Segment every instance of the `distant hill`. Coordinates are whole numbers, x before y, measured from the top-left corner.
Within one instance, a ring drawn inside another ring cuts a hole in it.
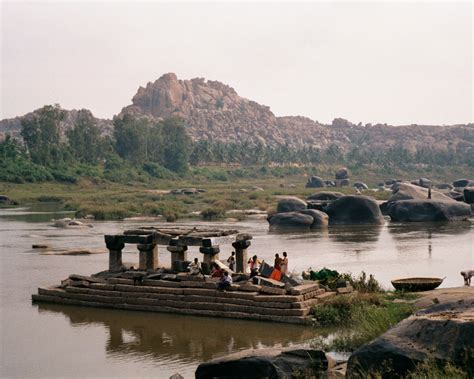
[[[132,99],[132,104],[123,108],[119,115],[129,114],[159,120],[173,116],[181,117],[186,121],[188,133],[193,140],[204,139],[223,142],[248,142],[273,147],[286,144],[292,148],[311,147],[325,148],[331,144],[337,144],[343,151],[354,145],[364,149],[384,150],[394,146],[402,146],[412,152],[425,148],[440,151],[453,150],[459,152],[474,151],[474,124],[445,126],[417,125],[392,126],[384,124],[370,125],[356,125],[344,119],[335,119],[331,125],[322,124],[305,117],[297,116],[276,117],[268,107],[239,96],[233,88],[220,82],[197,78],[189,80],[179,80],[175,74],[168,73],[140,88]],[[0,121],[0,137],[7,132],[18,136],[22,117],[31,117],[33,112],[24,116]],[[109,134],[113,127],[111,120],[96,119],[103,133]],[[65,129],[73,125],[77,111],[67,111],[67,117],[63,123]]]

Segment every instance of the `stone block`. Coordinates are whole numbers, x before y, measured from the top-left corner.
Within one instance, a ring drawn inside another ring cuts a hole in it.
[[[254,284],[246,282],[244,283],[239,285],[239,291],[254,292],[260,292],[260,291],[262,287],[259,285]]]
[[[280,295],[284,295],[286,294],[286,290],[284,289],[273,287],[265,286],[261,286],[261,288],[260,292],[265,294]]]
[[[274,287],[282,289],[285,288],[285,284],[279,281],[263,277],[259,276],[257,276],[253,278],[253,282],[262,286]]]
[[[319,285],[316,283],[312,284],[304,284],[296,286],[291,289],[291,294],[294,295],[302,295],[316,290],[319,289]]]
[[[203,282],[193,281],[181,281],[180,283],[180,287],[185,288],[203,288]]]
[[[353,292],[353,287],[349,285],[350,286],[337,288],[337,294],[348,294],[352,292]]]

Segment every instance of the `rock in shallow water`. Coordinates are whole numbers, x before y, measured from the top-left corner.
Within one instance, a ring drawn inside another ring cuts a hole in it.
[[[392,220],[397,221],[420,222],[454,221],[459,221],[468,219],[472,213],[469,205],[464,203],[454,201],[426,200],[402,200],[389,205],[388,213]]]
[[[319,377],[317,373],[321,374],[328,369],[328,362],[324,352],[310,349],[295,349],[282,351],[282,349],[274,348],[272,349],[248,350],[237,353],[199,365],[195,374],[196,379],[224,378],[229,379],[245,378],[250,379],[265,378],[274,379],[300,377],[302,378]]]
[[[307,203],[302,200],[296,197],[290,196],[292,197],[287,197],[282,199],[278,202],[277,209],[277,213],[290,212],[292,212],[302,210],[307,208]]]
[[[349,196],[344,196],[334,201],[323,209],[329,215],[329,224],[333,225],[342,224],[340,225],[363,224],[382,224],[384,220],[378,204],[375,199],[365,196],[356,196],[353,195]]]
[[[303,214],[298,212],[286,212],[284,213],[278,213],[272,216],[268,216],[268,221],[270,225],[270,230],[274,231],[279,230],[287,230],[291,229],[302,230],[309,230],[314,222],[313,216]]]

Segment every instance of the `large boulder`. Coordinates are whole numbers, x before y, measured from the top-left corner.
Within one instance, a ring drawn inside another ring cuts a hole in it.
[[[281,199],[280,199],[277,206],[277,213],[290,212],[292,212],[302,210],[307,208],[307,203],[302,200],[296,197],[286,197]]]
[[[427,200],[403,200],[395,202],[389,206],[388,213],[392,220],[397,221],[420,222],[453,221],[465,220],[471,216],[471,209],[469,205],[464,203],[458,202],[451,200],[447,201],[437,200]]]
[[[391,197],[387,201],[388,203],[395,202],[401,200],[409,200],[414,199],[421,200],[428,199],[428,189],[422,188],[422,187],[404,182],[398,182],[393,184],[391,188],[393,192]],[[437,200],[445,200],[450,201],[451,199],[447,196],[437,191],[431,190],[431,198]]]
[[[344,194],[337,192],[326,191],[322,191],[313,194],[307,197],[307,200],[318,201],[332,201],[344,196]]]
[[[469,204],[474,204],[474,187],[467,187],[469,188],[465,188],[463,192],[464,197],[464,201]]]
[[[472,186],[474,186],[474,180],[468,179],[458,179],[453,182],[453,186],[456,188],[462,188]]]
[[[310,227],[311,229],[315,229],[323,227],[327,227],[328,225],[329,218],[327,214],[319,210],[313,209],[308,209],[297,212],[299,213],[313,217],[313,222]]]
[[[384,220],[377,201],[373,198],[365,196],[355,195],[344,196],[334,201],[324,208],[325,213],[327,213],[329,217],[329,225],[342,224],[382,224]]]
[[[437,305],[404,320],[373,341],[355,351],[349,359],[346,378],[355,378],[368,377],[368,372],[377,373],[377,377],[386,378],[405,378],[409,372],[414,370],[418,364],[424,363],[437,364],[442,366],[448,364],[472,373],[474,369],[474,320],[472,312],[474,305],[474,299],[471,297],[460,302],[455,301]]]
[[[195,373],[195,379],[217,379],[222,378],[231,379],[246,378],[250,379],[265,378],[272,379],[300,377],[320,377],[328,369],[328,361],[324,352],[316,350],[300,348],[302,349],[283,350],[276,348],[269,349],[247,350],[236,353],[204,363],[200,364]]]
[[[283,213],[278,213],[268,217],[267,219],[270,225],[270,230],[274,231],[279,230],[287,230],[291,229],[300,230],[309,230],[315,221],[313,216],[307,215],[297,212],[287,212]]]
[[[326,185],[325,181],[321,178],[317,176],[310,176],[312,177],[308,178],[308,182],[306,183],[306,187],[309,188],[321,188],[326,186]]]
[[[342,167],[338,169],[335,174],[335,179],[347,179],[348,177],[348,169],[344,167]]]

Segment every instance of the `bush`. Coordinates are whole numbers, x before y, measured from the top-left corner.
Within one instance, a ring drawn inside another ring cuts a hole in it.
[[[225,214],[225,210],[219,207],[211,207],[204,209],[201,213],[201,217],[205,220],[214,220],[220,218],[222,218]]]

